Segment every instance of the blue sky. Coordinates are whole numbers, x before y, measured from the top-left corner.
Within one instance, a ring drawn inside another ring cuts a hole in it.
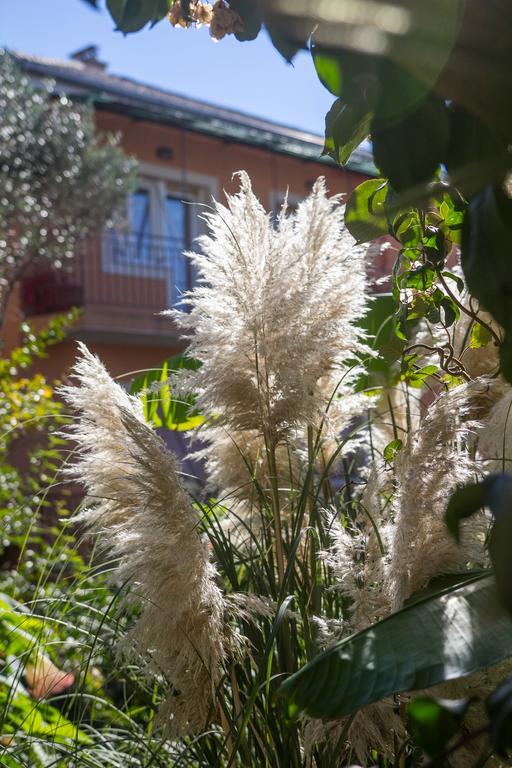
[[[165,20],[151,30],[147,29],[126,38],[114,30],[114,25],[106,10],[95,12],[81,0],[0,0],[0,45],[30,53],[58,58],[67,58],[71,52],[90,44],[99,44],[101,58],[109,63],[109,71],[194,97],[233,108],[318,133],[323,133],[325,113],[334,99],[317,80],[309,55],[305,53],[298,56],[294,66],[288,65],[273,48],[265,34],[261,34],[255,42],[242,43],[228,37],[216,44],[210,39],[207,30],[175,30]]]

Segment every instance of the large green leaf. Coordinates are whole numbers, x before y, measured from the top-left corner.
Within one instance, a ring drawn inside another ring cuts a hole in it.
[[[494,522],[488,538],[488,548],[495,574],[497,589],[504,606],[512,613],[512,598],[510,588],[512,581],[512,560],[510,556],[510,552],[512,541],[512,473],[506,472],[498,474],[491,474],[478,483],[465,486],[458,489],[454,492],[448,504],[445,516],[448,529],[458,541],[460,537],[460,521],[471,516],[481,509],[488,507],[493,516]]]
[[[426,688],[446,680],[454,679],[492,665],[512,654],[512,619],[499,602],[493,576],[481,575],[461,586],[448,589],[419,601],[329,648],[283,683],[279,691],[289,699],[291,712],[305,711],[311,717],[332,718],[350,714],[371,703],[395,693]]]
[[[381,172],[389,181],[393,189],[398,193],[423,183],[431,181],[439,165],[443,162],[450,137],[449,114],[443,100],[430,93],[413,111],[396,120],[379,120],[377,113],[372,125],[371,130],[375,163]]]

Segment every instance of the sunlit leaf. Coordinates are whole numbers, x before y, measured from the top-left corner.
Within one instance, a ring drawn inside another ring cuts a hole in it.
[[[386,445],[383,452],[384,459],[388,462],[392,462],[399,454],[403,447],[403,441],[399,439],[395,439]]]
[[[476,320],[472,326],[471,331],[469,347],[473,349],[484,347],[492,341],[492,335],[489,330]]]
[[[197,427],[204,421],[204,417],[194,409],[195,399],[192,394],[185,397],[174,397],[169,380],[172,374],[180,370],[196,370],[199,366],[198,362],[184,355],[176,355],[163,362],[161,366],[137,378],[132,382],[130,390],[132,394],[137,394],[141,400],[145,418],[157,428],[162,427],[177,431],[186,431]]]
[[[386,179],[372,179],[363,182],[354,189],[347,202],[345,213],[345,223],[349,231],[358,243],[366,242],[388,233],[388,224],[385,206],[388,188]]]

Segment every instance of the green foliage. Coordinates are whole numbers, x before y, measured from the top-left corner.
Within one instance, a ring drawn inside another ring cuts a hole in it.
[[[64,422],[61,405],[54,397],[53,389],[41,374],[21,375],[37,358],[46,356],[48,348],[62,339],[66,330],[76,317],[77,312],[71,312],[66,316],[56,317],[38,334],[26,323],[23,327],[24,339],[21,347],[13,349],[8,356],[0,359],[0,474],[2,481],[0,488],[0,518],[4,535],[0,544],[0,560],[4,560],[1,581],[5,579],[11,568],[17,568],[16,580],[23,595],[37,577],[46,557],[51,560],[52,546],[46,537],[48,526],[43,523],[43,512],[49,505],[49,487],[54,483],[61,460],[60,451],[64,443],[57,433]],[[40,559],[24,561],[21,555],[24,551],[33,554],[37,548],[41,555]],[[63,499],[54,501],[64,515]],[[75,559],[71,551],[70,563]]]
[[[48,260],[57,268],[72,257],[80,240],[91,232],[96,232],[124,212],[126,196],[134,182],[134,163],[125,157],[114,137],[96,136],[92,107],[75,105],[65,95],[54,99],[51,85],[37,86],[24,76],[12,58],[5,51],[0,53],[0,186],[2,193],[0,200],[0,269],[3,281],[0,293],[0,320],[12,285],[21,277],[29,264],[37,260]]]
[[[438,756],[445,750],[448,743],[459,730],[470,703],[469,699],[453,700],[440,700],[424,696],[415,698],[407,707],[408,725],[411,736],[415,745],[419,747],[427,754],[432,757]]]
[[[492,576],[468,577],[467,582],[420,600],[368,628],[334,645],[285,681],[279,691],[288,698],[292,712],[304,711],[312,717],[331,718],[353,713],[368,704],[395,693],[429,687],[444,680],[457,678],[496,663],[512,654],[512,619],[499,603]],[[444,620],[448,613],[451,621]]]
[[[41,753],[49,755],[38,741],[69,746],[90,743],[91,739],[65,717],[61,711],[43,699],[35,699],[27,685],[32,685],[39,691],[38,696],[42,696],[43,691],[57,693],[61,691],[65,674],[59,671],[42,649],[50,647],[61,639],[43,618],[31,615],[18,603],[7,596],[0,594],[0,647],[2,651],[0,665],[0,711],[2,715],[2,730],[7,738],[3,739],[3,745],[9,747],[12,741],[26,742],[25,750],[33,765],[40,765]],[[4,756],[9,764],[9,750],[5,750]]]
[[[127,667],[114,679],[111,673],[116,637],[127,628],[113,612],[117,597],[108,591],[102,573],[92,568],[87,556],[95,551],[81,544],[66,519],[68,495],[57,478],[70,447],[56,434],[68,420],[50,384],[39,374],[26,374],[36,359],[47,355],[50,346],[59,342],[78,313],[72,311],[66,316],[52,318],[47,327],[37,333],[27,324],[23,326],[24,344],[0,360],[0,519],[2,526],[0,555],[0,763],[8,768],[56,766],[62,768],[72,765],[97,766],[108,760],[109,766],[144,765],[149,760],[159,767],[173,763],[169,745],[152,736],[152,724],[158,699],[157,683],[148,691],[139,668]]]
[[[352,153],[367,136],[370,128],[371,115],[366,111],[364,103],[357,102],[350,105],[345,104],[341,99],[337,99],[327,114],[325,120],[325,141],[323,154],[329,156],[338,163],[343,165],[347,163]]]
[[[386,462],[393,462],[397,457],[403,447],[403,441],[399,439],[395,439],[387,444],[383,452],[383,456]]]
[[[131,394],[138,395],[142,403],[144,415],[147,421],[157,428],[164,427],[171,430],[184,431],[192,429],[202,424],[205,418],[194,409],[195,399],[193,395],[182,398],[173,397],[170,380],[178,371],[196,370],[200,363],[184,355],[176,355],[163,362],[161,366],[138,377],[133,381],[130,388]]]
[[[501,756],[507,759],[509,750],[512,748],[512,678],[509,677],[500,684],[487,699],[486,706],[491,725],[490,732],[492,741],[495,748]]]
[[[367,242],[388,233],[388,225],[385,205],[388,193],[388,185],[385,179],[372,179],[361,183],[351,195],[347,203],[345,214],[345,223],[349,231],[358,243]]]
[[[470,517],[482,508],[488,507],[493,515],[494,521],[489,537],[489,552],[495,573],[498,592],[504,606],[512,613],[512,599],[510,593],[510,585],[512,577],[512,565],[510,555],[510,543],[512,539],[512,475],[507,473],[486,476],[481,482],[458,489],[452,496],[449,502],[446,513],[446,522],[449,530],[458,540],[460,536],[459,529],[461,520]]]

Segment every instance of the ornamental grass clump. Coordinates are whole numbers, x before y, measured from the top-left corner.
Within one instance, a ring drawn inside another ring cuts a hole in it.
[[[189,254],[198,274],[198,285],[183,299],[188,311],[173,311],[172,316],[190,341],[188,352],[203,364],[189,378],[198,395],[197,405],[203,412],[216,414],[216,424],[232,431],[255,431],[276,445],[295,429],[317,424],[323,418],[327,401],[341,381],[346,389],[354,380],[354,374],[350,375],[348,363],[363,346],[363,332],[357,323],[364,316],[367,298],[362,248],[355,246],[343,223],[343,208],[339,196],[327,197],[324,179],[316,181],[310,196],[298,206],[297,211],[288,215],[286,201],[274,222],[255,196],[247,173],[240,173],[240,192],[227,197],[227,207],[215,202],[213,212],[204,215],[209,232],[198,239],[199,251]]]
[[[409,750],[406,716],[393,699],[375,702],[348,719],[319,720],[291,719],[286,701],[276,695],[282,681],[336,641],[389,616],[437,578],[486,565],[485,540],[489,520],[483,513],[464,523],[461,547],[450,536],[444,522],[445,503],[455,487],[482,476],[479,436],[484,439],[491,409],[504,393],[503,383],[490,377],[452,383],[427,403],[422,389],[412,391],[403,375],[378,403],[364,393],[363,373],[371,355],[362,325],[368,304],[363,251],[346,233],[341,198],[327,196],[324,180],[317,180],[309,197],[292,213],[284,206],[274,219],[255,197],[247,174],[240,173],[240,191],[205,214],[207,229],[191,257],[198,277],[196,286],[184,297],[184,308],[169,313],[189,342],[187,353],[199,364],[180,369],[170,382],[175,392],[194,393],[194,407],[204,419],[197,431],[210,485],[193,503],[182,487],[176,461],[142,415],[141,402],[112,381],[99,361],[83,348],[74,372],[79,386],[64,388],[66,401],[79,415],[71,430],[79,457],[70,471],[87,489],[86,510],[81,514],[115,562],[114,583],[129,586],[128,601],[138,606],[139,616],[124,643],[148,658],[148,671],[170,684],[161,712],[168,732],[181,746],[184,764],[289,768],[337,768],[357,759],[363,766],[374,765],[376,748],[386,760]]]
[[[339,196],[327,197],[324,179],[317,180],[309,197],[290,214],[286,200],[276,218],[266,212],[254,193],[247,173],[240,172],[240,192],[227,196],[227,206],[216,202],[212,211],[203,215],[209,231],[198,239],[199,251],[189,254],[198,275],[198,284],[183,300],[186,310],[170,313],[189,341],[188,353],[202,364],[197,371],[185,373],[186,385],[196,393],[199,410],[213,417],[200,433],[209,446],[203,452],[212,488],[237,501],[248,500],[244,517],[252,523],[254,509],[261,510],[261,501],[268,498],[275,527],[275,543],[281,538],[282,517],[290,518],[292,488],[300,488],[313,458],[313,437],[318,440],[315,456],[326,461],[342,448],[335,442],[369,403],[353,389],[362,368],[356,360],[367,352],[360,322],[365,313],[367,302],[363,249],[355,246],[344,225],[344,210]],[[277,542],[277,558],[282,577],[283,559]]]
[[[73,372],[79,386],[65,386],[61,391],[67,403],[78,415],[69,431],[77,447],[77,457],[68,473],[85,487],[84,510],[76,517],[97,534],[100,546],[117,563],[113,573],[116,585],[129,585],[128,600],[140,608],[138,618],[123,644],[124,651],[145,652],[151,674],[163,677],[171,688],[161,714],[171,735],[178,736],[201,729],[215,716],[215,687],[222,673],[222,665],[236,642],[226,619],[226,603],[216,581],[216,571],[211,561],[207,542],[200,532],[201,519],[181,484],[175,459],[155,432],[143,419],[140,403],[112,380],[99,360],[81,344],[80,357]]]
[[[192,256],[199,276],[198,286],[185,298],[191,311],[172,314],[191,341],[188,352],[202,364],[196,371],[184,371],[180,385],[197,394],[195,406],[207,419],[199,434],[207,444],[203,453],[220,501],[191,503],[180,483],[176,462],[143,417],[140,402],[112,381],[99,361],[83,347],[74,374],[78,385],[64,388],[64,397],[78,418],[70,430],[79,455],[69,472],[85,486],[87,498],[80,518],[96,533],[103,548],[115,562],[114,583],[129,586],[128,601],[139,606],[140,614],[124,644],[148,656],[150,671],[165,678],[172,688],[161,709],[172,737],[200,734],[210,721],[214,735],[191,746],[206,761],[229,759],[238,753],[253,755],[246,764],[268,761],[274,750],[268,734],[279,746],[281,764],[296,765],[301,753],[300,724],[287,733],[283,703],[273,695],[281,675],[294,670],[315,653],[315,643],[324,644],[343,619],[334,592],[322,606],[322,593],[331,577],[322,577],[316,536],[324,536],[319,500],[329,479],[327,463],[343,452],[349,437],[343,435],[370,400],[355,391],[366,349],[364,333],[359,324],[367,304],[362,248],[354,247],[344,227],[341,199],[328,197],[323,180],[317,181],[310,197],[289,215],[284,205],[275,222],[256,199],[246,174],[240,174],[241,191],[206,215],[209,233],[199,239],[200,252]],[[225,520],[240,521],[248,541],[235,540]],[[198,529],[202,528],[210,540],[211,554]],[[252,527],[253,517],[264,524]]]

